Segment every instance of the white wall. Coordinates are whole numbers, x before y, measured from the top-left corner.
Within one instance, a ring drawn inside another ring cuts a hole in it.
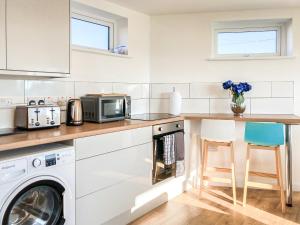
[[[248,81],[254,85],[253,90],[247,97],[247,113],[300,113],[300,8],[295,9],[265,10],[186,14],[152,16],[151,21],[151,90],[150,108],[151,112],[168,111],[166,92],[171,91],[173,86],[183,95],[183,112],[230,112],[229,104],[230,100],[228,94],[221,89],[221,82],[228,79],[239,81]],[[292,26],[293,52],[294,58],[275,60],[215,61],[210,61],[212,45],[212,23],[217,21],[232,20],[267,19],[276,18],[293,18]],[[236,155],[238,178],[238,183],[243,184],[245,149],[245,144],[243,140],[244,123],[237,123],[237,129],[238,139],[236,145]],[[297,138],[300,134],[300,128],[295,125],[293,129],[294,141],[293,157],[294,185],[300,191],[300,165],[297,164],[297,160],[300,156],[300,142]],[[253,158],[254,169],[259,169],[259,165],[266,165],[266,171],[272,170],[273,155],[258,155]],[[226,157],[222,154],[217,156],[214,151],[211,163],[217,163],[226,164],[222,158]],[[200,123],[195,123],[191,132],[193,137],[199,137],[199,131]]]
[[[28,97],[50,97],[54,99],[60,98],[79,97],[88,93],[114,92],[129,93],[133,98],[132,106],[134,113],[143,113],[149,111],[149,87],[147,83],[149,82],[150,42],[150,17],[144,14],[118,6],[103,0],[79,0],[78,2],[124,17],[128,18],[128,29],[129,57],[120,57],[112,56],[90,52],[74,50],[71,51],[71,78],[61,79],[36,80],[35,78],[19,77],[0,76],[0,128],[9,127],[14,127],[14,109],[16,104],[22,104],[26,103]],[[7,105],[5,101],[9,101],[13,104]]]
[[[139,83],[148,82],[150,78],[149,75],[150,37],[150,17],[144,14],[133,11],[102,0],[79,0],[78,2],[107,11],[113,14],[128,18],[128,46],[130,58],[113,57],[109,57],[106,55],[102,55],[77,51],[72,50],[71,80],[111,82],[130,82]]]
[[[151,19],[151,82],[168,82],[173,81],[185,83],[188,82],[206,81],[204,82],[225,80],[230,78],[236,80],[261,81],[278,80],[276,81],[289,80],[299,80],[300,58],[281,60],[258,60],[236,61],[208,61],[207,59],[211,57],[212,35],[212,23],[216,21],[231,20],[261,19],[276,18],[293,18],[293,24],[294,56],[300,55],[300,39],[300,9],[281,9],[279,10],[267,10],[223,12],[213,13],[189,14],[171,15],[153,16]]]

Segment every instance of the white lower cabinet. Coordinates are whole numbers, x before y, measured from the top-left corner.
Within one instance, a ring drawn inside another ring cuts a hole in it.
[[[78,160],[91,157],[98,155],[115,151],[121,149],[127,148],[132,146],[139,145],[147,143],[152,142],[152,127],[144,127],[136,129],[127,130],[100,135],[88,137],[80,138],[75,140],[76,148],[76,159]]]
[[[112,186],[78,199],[77,198],[76,205],[76,225],[99,225],[104,223],[126,211],[130,209],[134,206],[135,202],[135,197],[139,194],[147,190],[151,187],[151,182],[148,178],[142,177],[136,177]]]
[[[110,186],[115,185],[127,179],[139,176],[147,178],[151,177],[152,163],[152,143],[148,143],[142,145],[136,146],[106,154],[94,157],[84,160],[77,161],[76,168],[76,196],[81,197],[93,192],[101,190]]]
[[[153,160],[152,129],[150,127],[136,129],[101,135],[75,140],[76,151],[79,155],[76,162],[76,225],[100,225],[129,210],[135,206],[135,200],[138,195],[148,190],[152,187],[152,164]]]

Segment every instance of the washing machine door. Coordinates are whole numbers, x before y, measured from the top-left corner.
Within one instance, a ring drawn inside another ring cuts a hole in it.
[[[9,204],[4,215],[3,221],[2,225],[60,225],[64,224],[63,211],[63,196],[64,188],[58,183],[54,181],[48,180],[43,180],[31,184],[20,191],[15,196]]]

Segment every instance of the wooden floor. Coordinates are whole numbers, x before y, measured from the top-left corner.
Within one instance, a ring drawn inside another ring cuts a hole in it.
[[[195,190],[185,193],[155,209],[132,223],[129,225],[260,225],[264,224],[279,225],[291,225],[300,224],[300,192],[294,193],[293,198],[294,204],[292,208],[288,208],[285,214],[281,213],[280,199],[278,191],[272,191],[249,189],[248,196],[248,205],[244,208],[241,203],[242,199],[242,189],[237,189],[237,194],[238,204],[234,207],[231,202],[231,189],[227,188],[209,189],[203,193],[201,199],[199,196],[199,191]]]

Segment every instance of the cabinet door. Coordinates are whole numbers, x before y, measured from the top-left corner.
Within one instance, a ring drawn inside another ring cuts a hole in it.
[[[69,36],[70,24],[70,4],[69,0],[7,0],[6,6],[7,10],[7,69],[12,70],[40,72],[59,73],[69,73],[70,63],[70,40]]]
[[[6,67],[6,39],[5,22],[5,0],[0,0],[0,69],[5,69]]]

